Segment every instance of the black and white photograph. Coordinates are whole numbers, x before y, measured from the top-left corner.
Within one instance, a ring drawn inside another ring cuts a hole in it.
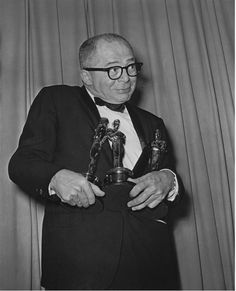
[[[235,120],[234,113],[235,51],[235,0],[0,0],[0,290],[235,290],[235,239],[234,235],[235,183]]]

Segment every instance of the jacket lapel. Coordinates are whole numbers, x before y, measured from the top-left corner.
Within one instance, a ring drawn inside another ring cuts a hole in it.
[[[85,111],[88,117],[89,122],[94,130],[96,126],[97,126],[100,118],[99,112],[98,112],[97,108],[92,99],[89,95],[87,91],[84,86],[80,89],[82,90],[82,95],[81,93],[82,99],[82,103],[84,106],[83,110]]]

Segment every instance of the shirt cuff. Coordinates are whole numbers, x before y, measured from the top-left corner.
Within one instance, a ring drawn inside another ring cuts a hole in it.
[[[161,169],[160,171],[166,170],[171,172],[174,176],[174,184],[172,188],[169,192],[167,196],[167,200],[170,201],[174,201],[179,192],[179,186],[176,174],[171,170],[169,169]]]
[[[50,181],[48,188],[49,197],[50,196],[57,194],[56,193],[56,192],[53,188],[52,190],[51,183]]]

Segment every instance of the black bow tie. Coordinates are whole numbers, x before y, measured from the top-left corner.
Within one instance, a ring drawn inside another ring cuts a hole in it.
[[[101,106],[105,106],[111,110],[121,112],[123,112],[125,108],[125,104],[124,103],[120,104],[115,104],[109,103],[103,100],[98,97],[94,97],[95,104]]]

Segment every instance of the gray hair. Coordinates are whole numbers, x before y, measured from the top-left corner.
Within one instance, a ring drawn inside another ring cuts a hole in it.
[[[82,68],[87,65],[88,60],[96,53],[96,50],[98,42],[102,40],[109,42],[113,42],[115,41],[123,43],[125,45],[133,52],[132,46],[130,44],[125,38],[120,35],[113,33],[103,33],[105,34],[96,35],[88,39],[83,42],[79,49],[79,59],[80,67]]]

